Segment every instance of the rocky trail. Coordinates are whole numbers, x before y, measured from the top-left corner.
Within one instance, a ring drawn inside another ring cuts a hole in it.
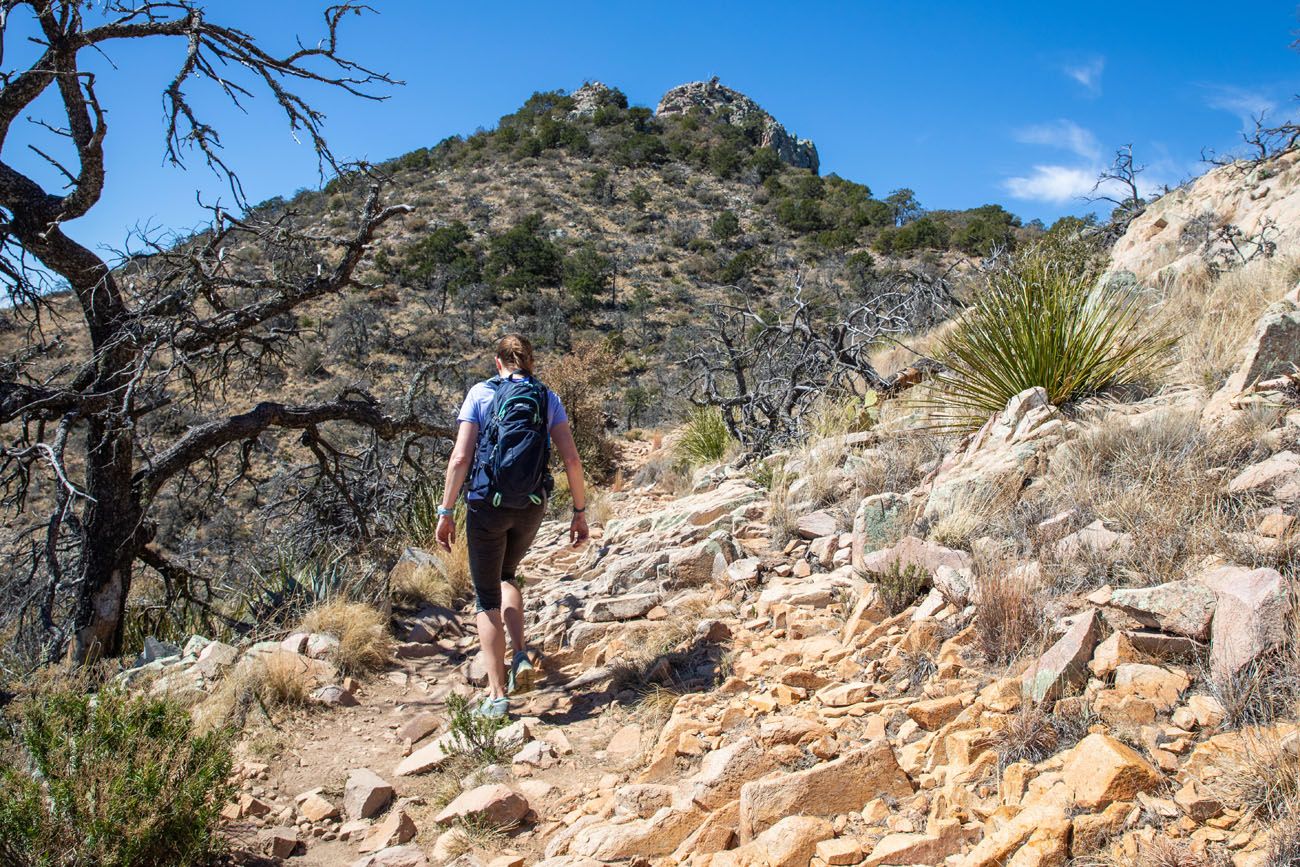
[[[788,524],[778,524],[770,493],[736,467],[705,467],[679,497],[646,485],[606,495],[610,515],[583,551],[567,548],[562,524],[547,523],[525,565],[529,638],[544,655],[547,677],[536,691],[514,701],[497,762],[461,773],[449,723],[448,696],[471,695],[479,681],[472,622],[464,611],[395,612],[396,663],[360,683],[332,680],[329,636],[300,634],[243,650],[287,659],[318,676],[317,706],[276,725],[252,724],[239,748],[241,795],[227,809],[229,832],[247,847],[302,865],[513,865],[688,864],[700,867],[947,864],[959,867],[1151,863],[1275,865],[1276,833],[1240,781],[1263,766],[1279,780],[1300,780],[1300,739],[1291,720],[1243,726],[1212,685],[1245,677],[1257,662],[1289,646],[1291,580],[1276,569],[1212,556],[1174,580],[1047,592],[1044,563],[1104,570],[1135,551],[1134,536],[1070,510],[1037,522],[1038,558],[1011,558],[1005,571],[1027,586],[1048,627],[1035,643],[992,660],[979,621],[996,613],[977,556],[989,541],[949,548],[924,534],[960,503],[996,490],[1024,491],[1092,420],[1065,417],[1032,388],[930,466],[919,486],[860,497],[847,509],[798,499],[814,472],[840,479],[896,448],[871,431],[820,443],[789,459]],[[1270,455],[1214,482],[1250,504],[1258,526],[1233,543],[1276,558],[1291,548],[1300,490],[1300,404],[1288,396],[1261,439]],[[182,657],[152,662],[156,689],[197,688],[237,662],[234,648],[199,643]],[[1176,412],[1198,419],[1205,399],[1177,391],[1111,410],[1109,423],[1133,428]],[[1244,363],[1257,364],[1280,315],[1265,319]],[[1247,410],[1221,399],[1208,426]]]

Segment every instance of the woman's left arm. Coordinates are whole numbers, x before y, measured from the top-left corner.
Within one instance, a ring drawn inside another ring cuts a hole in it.
[[[449,459],[441,504],[442,508],[448,511],[453,510],[473,459],[473,454],[477,440],[478,426],[475,422],[461,422],[458,429],[456,441]],[[449,551],[455,540],[455,525],[452,515],[443,515],[438,520],[436,532],[436,541],[445,549]]]
[[[585,513],[587,501],[582,463],[568,421],[562,421],[552,426],[551,431],[552,441],[564,465],[574,508],[574,512],[571,520],[570,535],[571,544],[577,547],[590,536]]]

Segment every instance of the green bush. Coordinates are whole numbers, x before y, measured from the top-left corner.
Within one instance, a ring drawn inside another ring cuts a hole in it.
[[[719,462],[725,458],[733,442],[721,411],[714,406],[695,409],[686,425],[683,436],[677,445],[676,450],[678,456],[694,465],[700,465]]]
[[[942,426],[969,429],[979,426],[992,414],[1002,409],[1011,397],[1028,388],[1044,387],[1052,404],[1062,405],[1117,386],[1134,384],[1166,366],[1173,340],[1147,319],[1148,311],[1139,287],[1100,280],[1106,261],[1094,241],[1077,236],[1045,238],[988,275],[987,284],[940,349],[948,370],[937,377],[929,402]]]
[[[15,742],[0,760],[0,857],[6,865],[30,867],[171,867],[208,864],[220,847],[217,834],[221,807],[232,797],[230,749],[226,732],[195,733],[188,711],[170,699],[131,697],[118,689],[107,689],[93,696],[69,685],[47,690],[25,702],[15,728]]]
[[[741,224],[735,213],[728,210],[721,213],[715,218],[711,225],[711,233],[713,237],[721,241],[726,241],[739,235],[741,231]]]
[[[912,562],[902,569],[896,560],[890,566],[887,571],[875,576],[876,585],[881,598],[891,615],[900,613],[913,604],[922,593],[930,587],[930,574],[923,568]]]

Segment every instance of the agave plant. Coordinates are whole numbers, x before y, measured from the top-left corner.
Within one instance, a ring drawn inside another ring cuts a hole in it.
[[[1106,390],[1144,380],[1168,365],[1174,340],[1152,317],[1139,286],[1124,281],[1103,279],[1104,260],[1093,241],[1079,236],[1064,238],[1049,237],[990,271],[985,287],[944,342],[941,351],[947,370],[936,378],[925,402],[941,428],[974,429],[1003,407],[1015,395],[1028,388],[1043,387],[1053,405],[1064,405]]]

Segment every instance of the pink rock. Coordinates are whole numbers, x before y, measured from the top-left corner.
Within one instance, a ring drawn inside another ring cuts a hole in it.
[[[1091,658],[1099,637],[1099,616],[1096,609],[1088,609],[1074,623],[1061,638],[1026,671],[1023,682],[1026,695],[1036,703],[1057,698],[1067,686],[1077,686],[1087,681],[1088,673],[1087,664]]]
[[[408,842],[415,837],[418,831],[410,817],[402,809],[395,809],[367,835],[358,849],[362,854],[373,853]]]
[[[429,867],[429,862],[418,846],[412,845],[402,845],[384,849],[364,857],[352,863],[351,867]]]
[[[372,818],[380,813],[387,805],[395,792],[391,785],[369,769],[361,768],[352,771],[346,782],[343,806],[344,815],[349,819],[355,820]]]
[[[1218,602],[1212,625],[1210,662],[1212,676],[1219,679],[1232,677],[1246,665],[1282,641],[1285,636],[1285,624],[1291,605],[1285,579],[1277,570],[1265,568],[1252,570],[1236,566],[1227,566],[1214,570],[1199,579],[1217,594]]]
[[[527,800],[520,794],[501,784],[488,784],[463,793],[446,806],[436,817],[435,821],[441,824],[464,818],[484,820],[498,826],[506,826],[519,821],[527,814],[529,808]]]

